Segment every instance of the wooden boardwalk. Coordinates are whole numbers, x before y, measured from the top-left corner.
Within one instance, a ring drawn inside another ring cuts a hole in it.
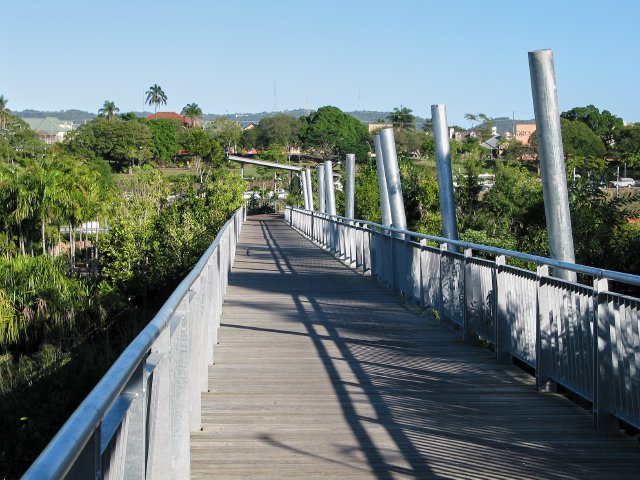
[[[225,302],[215,365],[210,370],[210,392],[202,396],[203,431],[192,435],[191,458],[192,478],[239,479],[551,479],[640,479],[640,445],[637,439],[618,434],[602,434],[593,430],[590,413],[559,395],[536,393],[533,378],[516,368],[495,365],[491,352],[481,347],[462,344],[458,333],[440,324],[368,278],[356,273],[288,227],[279,217],[250,217],[243,230]]]

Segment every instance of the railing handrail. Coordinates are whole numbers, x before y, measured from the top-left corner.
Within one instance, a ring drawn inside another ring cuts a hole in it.
[[[224,234],[242,208],[241,206],[221,228],[213,241],[190,272],[180,283],[154,317],[127,347],[65,423],[24,475],[22,479],[62,478],[69,471],[107,412],[122,392],[146,354],[165,328],[181,302],[201,273],[210,257],[218,246]]]
[[[467,249],[471,249],[497,255],[503,255],[542,265],[568,270],[578,273],[592,276],[596,278],[604,278],[633,285],[640,286],[640,276],[631,274],[583,265],[565,262],[545,257],[494,247],[457,240],[449,239],[382,225],[374,222],[358,219],[353,219],[337,215],[332,215],[320,212],[307,210],[295,207],[286,207],[296,211],[304,212],[317,216],[350,222],[355,222],[367,225],[391,232],[408,235],[413,237],[436,242],[441,244],[445,243]]]

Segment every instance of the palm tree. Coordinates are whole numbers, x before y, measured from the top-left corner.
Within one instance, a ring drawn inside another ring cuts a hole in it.
[[[387,119],[391,121],[394,127],[396,127],[402,130],[406,129],[411,130],[415,130],[415,125],[416,117],[412,114],[412,110],[408,108],[401,105],[399,110],[396,106],[393,112],[387,116]]]
[[[2,95],[0,95],[0,130],[3,130],[5,127],[6,121],[10,113],[10,111],[6,106],[9,100]]]
[[[167,97],[165,93],[159,85],[155,84],[149,88],[150,89],[146,92],[146,104],[150,105],[153,104],[154,106],[154,113],[157,113],[157,109],[158,105],[162,104],[166,105],[167,101]]]
[[[204,117],[202,110],[196,103],[187,104],[182,110],[181,114],[190,120],[190,125],[192,129],[198,119],[203,119]]]
[[[98,115],[106,117],[107,120],[112,120],[115,118],[115,114],[119,112],[119,108],[116,107],[114,102],[106,100],[102,108],[98,110]]]

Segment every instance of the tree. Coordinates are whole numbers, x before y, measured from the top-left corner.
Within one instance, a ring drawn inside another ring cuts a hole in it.
[[[387,116],[387,120],[391,121],[394,127],[400,130],[414,130],[415,128],[416,117],[412,114],[412,110],[408,108],[401,105],[400,108],[395,107],[392,113]]]
[[[607,110],[600,111],[593,105],[588,105],[585,107],[576,107],[568,111],[561,113],[561,117],[568,120],[581,122],[588,126],[590,130],[596,134],[601,139],[605,146],[612,147],[615,131],[623,126],[624,122],[621,118],[614,115]]]
[[[261,119],[256,128],[258,145],[263,148],[268,147],[273,144],[282,145],[288,150],[294,146],[299,145],[300,141],[300,133],[302,125],[300,120],[283,113],[279,113],[269,117],[265,117]]]
[[[204,117],[202,110],[196,103],[187,104],[180,113],[190,120],[190,127],[193,128],[197,120],[202,120]]]
[[[166,105],[167,101],[167,97],[165,93],[159,85],[155,84],[151,86],[147,92],[145,92],[146,96],[146,104],[150,105],[154,104],[154,113],[157,113],[157,107],[161,104]]]
[[[163,118],[157,118],[147,122],[152,134],[152,140],[151,151],[154,159],[166,162],[170,160],[177,154],[179,149],[178,144],[178,134],[183,131],[182,122],[176,120]]]
[[[628,166],[636,167],[640,166],[640,124],[631,124],[615,130],[614,135],[615,153],[617,158],[624,163],[625,166],[630,165]]]
[[[111,122],[99,117],[91,122],[82,126],[66,138],[61,147],[67,152],[85,157],[92,158],[98,157],[108,161],[116,171],[142,164],[152,156],[152,133],[148,124],[137,121],[123,121]]]
[[[421,151],[425,141],[426,134],[422,132],[401,129],[394,132],[394,136],[396,144],[396,148],[399,153],[409,156],[421,156],[423,152]]]
[[[301,134],[301,138],[304,146],[317,149],[324,158],[329,159],[337,157],[342,158],[348,153],[353,153],[360,162],[366,159],[369,151],[369,135],[366,127],[353,117],[344,113],[336,107],[326,106],[321,108],[304,118]]]
[[[242,136],[242,129],[238,122],[232,120],[224,116],[218,116],[206,125],[206,130],[210,132],[213,137],[219,144],[224,146],[228,150],[236,147]]]
[[[114,101],[105,101],[103,107],[98,110],[98,115],[104,117],[110,121],[114,119],[117,112],[119,112],[119,108],[116,107]]]
[[[564,152],[566,156],[581,156],[604,157],[606,153],[606,148],[600,137],[597,136],[584,122],[561,119],[562,138],[564,147]]]
[[[180,146],[184,149],[191,158],[194,163],[195,169],[201,183],[203,182],[206,171],[212,166],[220,166],[224,157],[224,153],[219,143],[213,139],[212,135],[207,131],[200,129],[189,129],[182,131],[179,141]]]
[[[0,130],[4,130],[5,124],[10,113],[10,111],[7,107],[8,99],[3,96],[5,95],[0,95]]]

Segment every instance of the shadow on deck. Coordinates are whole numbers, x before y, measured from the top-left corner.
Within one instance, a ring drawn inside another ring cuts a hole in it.
[[[463,344],[455,331],[445,328],[369,278],[355,272],[301,236],[275,216],[249,217],[242,233],[225,303],[215,364],[210,370],[210,392],[203,396],[203,431],[192,435],[191,457],[193,478],[371,478],[375,479],[420,478],[502,479],[525,478],[640,478],[640,446],[636,440],[620,434],[602,434],[593,429],[590,413],[559,395],[536,393],[534,379],[516,368],[495,365],[490,350]]]

